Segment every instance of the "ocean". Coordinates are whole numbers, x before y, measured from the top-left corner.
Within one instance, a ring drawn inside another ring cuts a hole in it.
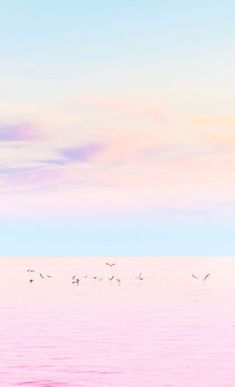
[[[162,257],[94,258],[82,258],[0,258],[0,386],[7,387],[15,386],[74,387],[146,387],[235,387],[235,258],[198,257],[168,258]],[[203,278],[209,273],[209,277],[203,283]],[[116,263],[112,267],[105,263]],[[192,274],[198,277],[193,279]]]

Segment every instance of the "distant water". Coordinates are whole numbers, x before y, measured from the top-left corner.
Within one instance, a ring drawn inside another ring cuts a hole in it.
[[[116,265],[112,268],[105,265],[106,258],[40,258],[29,259],[15,258],[1,258],[0,266],[0,386],[7,387],[15,386],[80,387],[146,387],[235,387],[235,258],[115,258]],[[75,273],[80,277],[87,275],[78,286],[71,284],[71,278]],[[209,272],[211,276],[204,282],[192,278],[192,272],[201,278]],[[121,278],[121,286],[116,280],[109,281],[107,277]],[[39,275],[40,272],[54,277],[42,279]],[[142,281],[136,279],[141,271],[144,278]],[[36,273],[26,273],[29,268],[35,269]],[[102,281],[90,278],[92,276],[102,277]],[[30,278],[34,279],[33,284],[28,283]]]

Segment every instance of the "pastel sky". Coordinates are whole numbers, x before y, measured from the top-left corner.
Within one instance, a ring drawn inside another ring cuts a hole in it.
[[[234,235],[235,231],[235,73],[235,1],[202,0],[194,1],[157,0],[81,1],[74,0],[28,1],[9,0],[0,2],[0,53],[0,237],[1,255],[181,255],[235,255]]]

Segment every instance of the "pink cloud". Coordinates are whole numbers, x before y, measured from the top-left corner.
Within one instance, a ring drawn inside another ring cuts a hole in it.
[[[11,142],[23,141],[28,142],[36,140],[38,136],[37,135],[31,125],[26,123],[25,123],[20,124],[6,125],[1,125],[0,128],[0,141]]]
[[[63,171],[57,168],[45,167],[41,167],[24,166],[20,167],[0,167],[0,187],[8,191],[13,192],[22,191],[27,192],[35,190],[39,190],[41,192],[50,188],[56,188],[60,185],[63,180]]]
[[[90,161],[98,155],[104,152],[106,147],[105,144],[96,142],[91,142],[93,143],[89,143],[75,147],[67,147],[60,150],[59,149],[59,153],[64,157],[65,164],[67,162],[88,162]]]

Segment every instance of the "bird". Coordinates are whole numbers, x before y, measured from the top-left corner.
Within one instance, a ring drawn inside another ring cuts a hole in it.
[[[73,281],[76,277],[76,276],[75,274],[72,278]]]
[[[111,282],[114,278],[114,277],[113,275],[110,279],[108,276],[108,278]]]
[[[210,275],[210,273],[208,273],[203,279],[203,283]]]
[[[51,275],[47,275],[47,278],[52,278],[52,276]]]
[[[193,274],[192,273],[192,277],[195,279],[200,279],[198,277]]]
[[[119,284],[120,285],[121,284],[121,280],[122,279],[118,278],[116,280]]]
[[[106,262],[106,266],[107,265],[111,267],[115,266],[115,263],[110,263]]]
[[[35,271],[31,269],[27,269],[27,272],[31,272],[31,273]]]
[[[78,287],[80,281],[81,280],[77,278],[77,279],[72,282],[72,284],[77,284]]]
[[[139,280],[143,280],[144,278],[140,275],[143,273],[140,273],[138,277]]]
[[[29,279],[29,281],[31,284],[34,280],[35,279]]]
[[[44,279],[45,278],[40,272],[40,277]]]

